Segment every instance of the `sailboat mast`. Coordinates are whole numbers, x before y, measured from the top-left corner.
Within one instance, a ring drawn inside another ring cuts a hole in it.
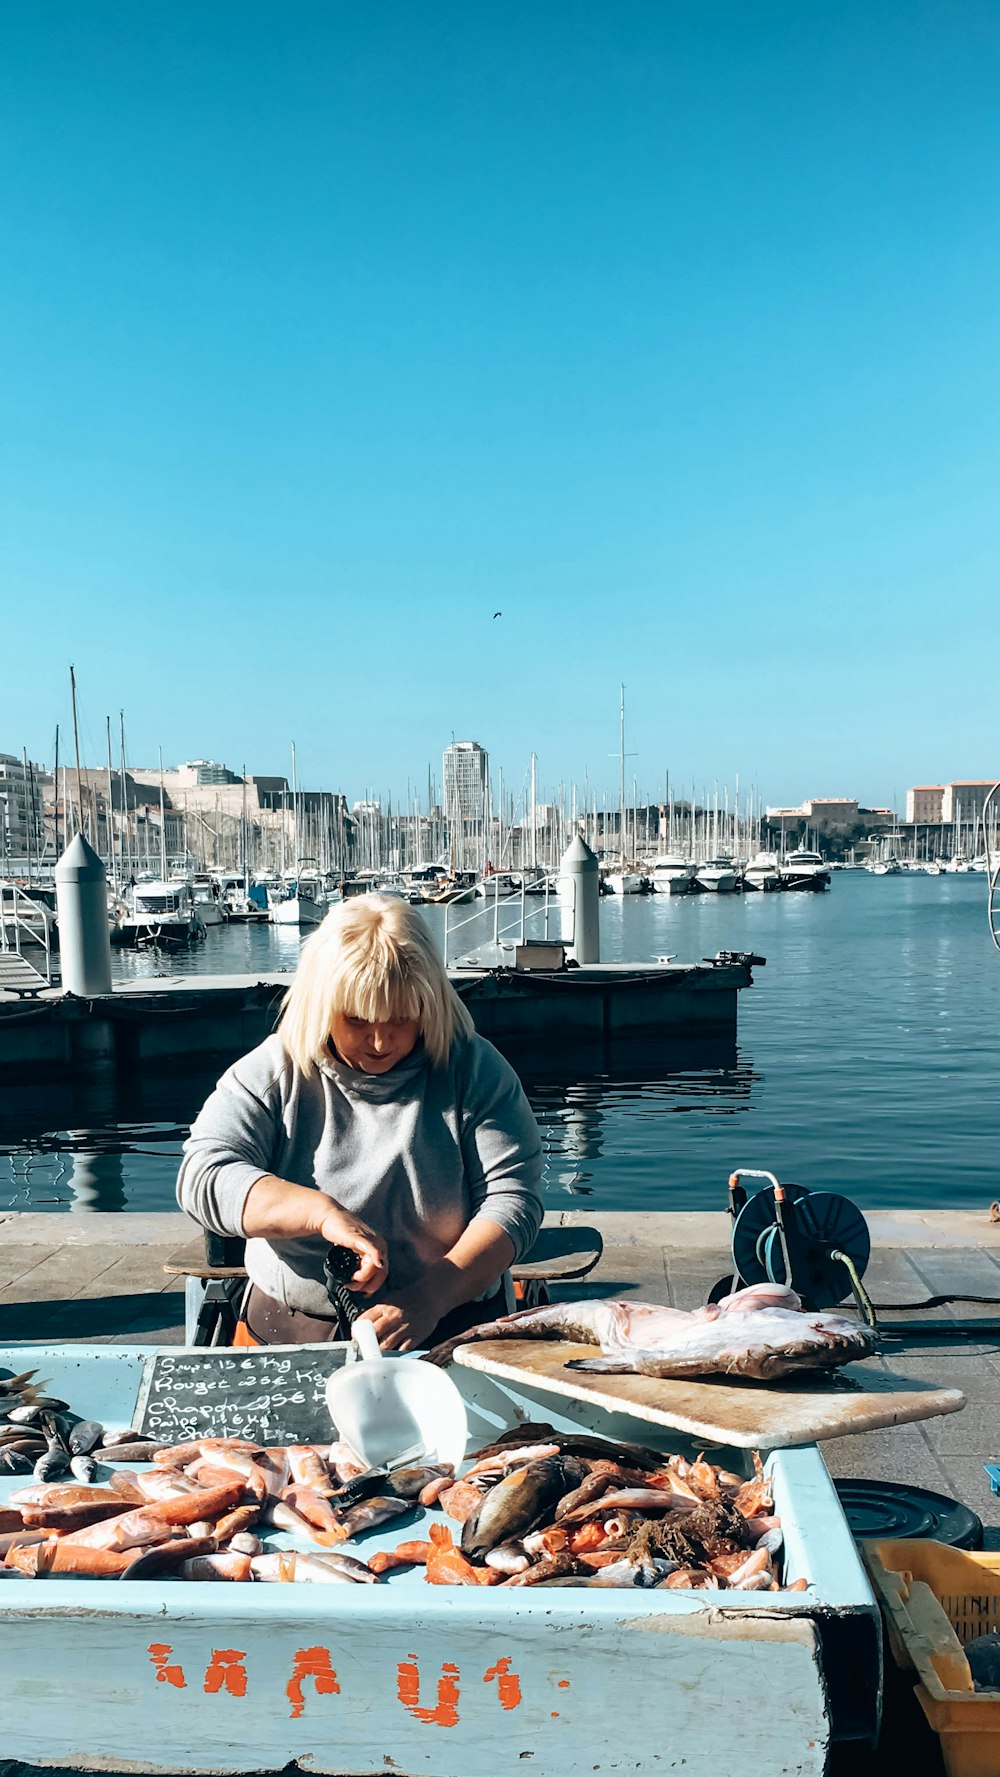
[[[80,756],[76,691],[75,672],[72,663],[69,670],[70,674],[71,699],[76,768],[78,819],[78,831],[84,833],[82,778]]]
[[[112,815],[112,758],[110,716],[106,716],[107,767],[107,817],[108,863],[113,882],[117,886],[118,876],[115,858],[114,831]]]
[[[128,876],[132,875],[132,850],[128,813],[125,746],[124,712],[120,709],[120,770],[121,804],[123,827],[122,852],[122,880],[125,880],[127,858]]]
[[[54,776],[54,846],[55,858],[57,862],[60,856],[59,845],[60,828],[59,817],[59,742],[60,738],[59,725],[57,723],[55,733]]]
[[[299,854],[300,850],[297,775],[296,747],[294,741],[291,745],[292,763],[292,801],[293,823],[294,867],[297,883],[299,872]]]
[[[533,867],[537,866],[537,761],[536,754],[532,751],[531,758],[530,817],[530,853],[531,863]]]
[[[620,687],[620,760],[619,831],[621,868],[624,873],[626,850],[625,811],[625,714],[624,683]]]
[[[161,880],[167,881],[166,841],[165,836],[165,803],[162,746],[158,749],[159,761],[159,771],[160,783],[159,787],[160,815],[160,844],[161,866]]]

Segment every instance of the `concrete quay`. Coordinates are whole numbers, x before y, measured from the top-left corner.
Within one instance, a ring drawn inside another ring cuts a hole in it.
[[[78,1078],[216,1056],[231,1059],[260,1043],[273,1029],[291,972],[262,975],[170,976],[118,984],[112,993],[84,999],[52,988],[26,995],[0,991],[0,1074],[6,1080],[48,1080],[71,1068]],[[681,1036],[735,1041],[738,992],[752,984],[751,968],[745,963],[597,964],[565,969],[453,968],[448,974],[469,1009],[479,1032],[499,1045],[558,1039],[561,1044],[604,1043],[652,1034],[662,1042]]]

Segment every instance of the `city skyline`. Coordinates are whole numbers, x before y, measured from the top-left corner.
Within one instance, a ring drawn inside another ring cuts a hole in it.
[[[5,610],[37,625],[0,686],[3,743],[50,760],[56,721],[67,731],[66,662],[77,665],[86,756],[102,759],[104,713],[125,710],[130,758],[209,756],[272,771],[295,737],[305,781],[400,796],[451,736],[481,733],[512,780],[535,750],[544,782],[616,780],[618,682],[627,684],[629,782],[756,783],[776,803],[814,791],[898,803],[907,783],[987,770],[996,737],[977,669],[1000,640],[997,349],[1000,15],[973,0],[793,5],[555,4],[530,13],[388,1],[376,12],[306,0],[289,16],[248,0],[234,34],[229,11],[179,1],[166,13],[57,1],[6,20],[0,94],[5,163],[19,169],[5,202],[2,594]]]

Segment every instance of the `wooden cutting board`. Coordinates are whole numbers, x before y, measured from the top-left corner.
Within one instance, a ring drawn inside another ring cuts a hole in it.
[[[600,1355],[598,1348],[555,1341],[492,1340],[458,1347],[453,1360],[463,1366],[578,1400],[689,1434],[698,1442],[753,1448],[785,1448],[912,1422],[957,1411],[966,1404],[961,1391],[906,1377],[888,1369],[877,1359],[848,1365],[837,1372],[773,1384],[707,1379],[663,1380],[639,1375],[591,1374],[566,1369],[569,1360]]]

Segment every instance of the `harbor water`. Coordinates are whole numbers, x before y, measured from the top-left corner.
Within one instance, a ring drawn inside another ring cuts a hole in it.
[[[737,1165],[761,1166],[802,1184],[845,1191],[864,1207],[986,1207],[1000,1192],[1000,959],[989,938],[984,877],[871,876],[861,871],[837,873],[830,893],[604,898],[600,912],[602,959],[643,963],[665,954],[695,962],[722,949],[754,951],[768,960],[740,1000],[737,1044],[641,1042],[612,1054],[547,1047],[544,1055],[513,1055],[542,1129],[548,1210],[699,1210],[724,1206],[726,1176]],[[0,1089],[0,1209],[64,1212],[171,1209],[179,1151],[187,1127],[220,1069],[156,1072],[113,1087],[57,1085]],[[115,976],[275,972],[294,969],[301,935],[273,927],[236,924],[211,931],[204,945],[179,955],[116,953]],[[460,907],[450,956],[480,955],[492,929],[492,914]],[[444,910],[430,907],[427,920],[440,932]]]

